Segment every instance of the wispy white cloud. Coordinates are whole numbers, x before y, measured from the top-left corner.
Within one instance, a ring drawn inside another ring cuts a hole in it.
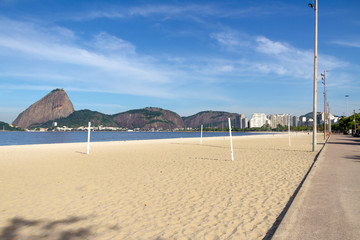
[[[338,40],[334,40],[336,41],[331,41],[330,43],[343,46],[350,47],[360,48],[360,41],[348,41]]]
[[[128,14],[131,16],[140,16],[147,17],[151,15],[158,15],[175,16],[182,15],[186,13],[192,13],[205,14],[203,13],[209,14],[209,11],[213,13],[212,9],[207,6],[202,7],[198,5],[192,5],[194,4],[190,5],[183,6],[163,5],[149,5],[138,7],[134,7],[129,9]]]
[[[227,29],[226,31],[212,33],[210,34],[210,38],[215,40],[228,51],[237,51],[245,49],[243,48],[251,47],[251,40],[249,36],[245,34],[241,34],[238,32]]]
[[[39,25],[11,20],[4,18],[0,22],[0,55],[15,62],[21,61],[25,63],[23,67],[15,64],[0,75],[7,79],[17,79],[17,82],[8,81],[2,83],[2,88],[7,89],[48,90],[58,87],[62,87],[70,91],[126,94],[173,99],[177,97],[199,98],[197,88],[189,88],[190,84],[196,87],[201,80],[206,78],[210,81],[215,81],[214,76],[200,76],[177,67],[174,63],[160,57],[156,58],[137,53],[136,46],[127,41],[104,32],[94,35],[93,39],[82,41],[76,33],[61,27],[49,26],[50,32]],[[203,98],[216,99],[223,101],[227,100],[208,85],[202,85]],[[223,65],[219,71],[226,72],[231,71],[231,65]],[[184,61],[191,65],[187,56]]]
[[[0,49],[3,49],[2,54],[23,59],[31,59],[30,63],[36,69],[40,70],[44,67],[54,68],[59,67],[67,69],[67,73],[73,74],[72,78],[79,78],[73,81],[74,85],[82,85],[86,83],[94,89],[102,91],[107,91],[148,95],[163,97],[168,97],[172,94],[167,91],[166,85],[171,81],[167,75],[156,65],[152,61],[150,57],[137,55],[135,46],[126,41],[102,32],[95,36],[93,40],[81,46],[75,40],[77,35],[66,29],[58,27],[50,27],[51,31],[44,31],[42,26],[35,25],[3,18],[0,22]],[[7,73],[16,72],[15,76],[30,74],[22,70],[19,66],[16,70]],[[58,80],[58,77],[49,77],[48,81]]]
[[[90,11],[86,13],[75,14],[71,19],[78,20],[91,20],[99,18],[119,19],[138,17],[159,19],[160,21],[184,19],[205,23],[209,17],[218,19],[225,18],[239,19],[240,18],[256,18],[264,16],[286,14],[290,12],[299,12],[298,9],[294,9],[294,7],[290,5],[282,3],[281,5],[260,3],[262,4],[254,3],[246,6],[238,3],[204,3],[200,4],[194,3],[183,3],[179,4],[146,4],[134,7],[134,6],[117,5],[107,6],[100,9]]]
[[[292,51],[291,50],[291,49],[283,43],[279,42],[272,41],[264,36],[256,37],[255,41],[257,42],[256,51],[267,54],[273,54],[275,55],[286,54]]]
[[[84,18],[88,19],[105,18],[122,18],[127,17],[124,14],[118,11],[114,10],[105,11],[101,11],[97,10],[98,11],[92,11]]]
[[[266,74],[275,74],[281,76],[291,76],[291,79],[298,78],[312,79],[313,57],[313,50],[307,50],[299,49],[285,42],[275,41],[272,40],[263,36],[251,36],[237,33],[233,31],[226,31],[223,32],[209,34],[211,38],[216,40],[220,46],[228,51],[238,53],[238,56],[244,59],[240,62],[237,62],[238,67],[244,70],[245,68],[247,73],[252,72],[257,74],[261,73]],[[327,69],[331,69],[343,67],[347,65],[347,63],[337,59],[337,58],[323,54],[319,54],[319,65]]]
[[[94,41],[91,44],[97,48],[98,50],[103,51],[109,53],[114,53],[122,55],[135,55],[136,53],[136,47],[132,44],[129,42],[124,40],[108,34],[105,32],[101,32],[94,37]]]
[[[264,81],[262,76],[271,75],[281,78],[278,83],[291,81],[295,78],[312,79],[313,52],[309,50],[298,49],[285,42],[274,41],[264,36],[253,36],[230,29],[211,33],[207,35],[212,42],[212,47],[216,43],[215,51],[222,54],[215,57],[210,57],[196,53],[185,55],[171,54],[171,57],[165,52],[151,56],[138,52],[136,45],[131,42],[103,31],[93,34],[91,39],[85,39],[78,33],[64,27],[49,24],[45,25],[17,21],[5,18],[0,18],[0,56],[6,57],[10,61],[24,61],[25,67],[14,64],[0,76],[8,78],[20,78],[43,79],[37,84],[35,80],[32,85],[26,80],[13,84],[9,82],[2,83],[2,87],[9,88],[47,90],[58,87],[62,87],[69,91],[75,91],[126,94],[174,99],[181,97],[193,99],[199,98],[222,102],[233,102],[232,98],[225,92],[229,91],[221,84],[237,86],[250,81]],[[332,57],[327,57],[322,61],[329,66],[337,66],[344,63]],[[154,14],[150,11],[141,14]],[[199,96],[199,88],[203,94]]]
[[[271,40],[265,37],[261,36],[262,37],[256,37],[255,41],[256,43],[255,49],[258,53],[262,54],[267,57],[267,61],[263,63],[260,63],[265,70],[265,72],[274,73],[281,75],[293,76],[299,78],[311,78],[311,71],[308,69],[312,69],[313,63],[313,53],[308,50],[301,50],[291,46],[289,44]]]
[[[140,17],[148,18],[152,17],[162,20],[177,19],[181,18],[182,19],[188,18],[187,19],[199,20],[199,17],[203,17],[211,15],[216,15],[217,10],[211,6],[206,5],[190,4],[178,6],[172,5],[160,4],[156,5],[145,5],[134,7],[117,6],[113,6],[99,10],[93,10],[86,13],[77,14],[70,17],[75,20],[81,21],[92,20],[100,18],[117,19]]]

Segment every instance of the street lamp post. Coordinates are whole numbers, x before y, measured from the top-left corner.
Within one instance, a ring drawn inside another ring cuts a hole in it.
[[[327,101],[326,94],[326,72],[328,71],[324,71],[324,73],[321,73],[322,78],[324,86],[324,139],[326,139],[326,135],[327,119],[327,112],[326,105]]]
[[[346,117],[348,117],[348,101],[349,95],[345,95],[346,101]]]
[[[354,109],[354,121],[353,119],[354,123],[354,129],[353,136],[355,136],[356,132],[356,113]]]
[[[313,92],[313,142],[312,151],[316,151],[317,139],[316,135],[317,133],[317,56],[318,35],[318,0],[315,0],[315,4],[314,5],[310,3],[308,5],[315,10],[315,32],[314,51],[314,73]]]
[[[331,135],[332,130],[331,127],[332,123],[330,114],[331,114],[329,103],[328,101],[327,103],[328,117],[328,131]]]

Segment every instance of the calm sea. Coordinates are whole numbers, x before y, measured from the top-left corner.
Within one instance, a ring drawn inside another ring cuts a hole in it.
[[[13,145],[43,144],[62,143],[87,142],[87,132],[0,132],[0,146]],[[186,138],[200,138],[200,132],[91,132],[91,142],[116,141],[147,140],[154,139]],[[229,132],[204,132],[202,137],[210,137],[229,136]],[[263,133],[253,133],[233,132],[232,136],[242,136],[246,135],[265,134]]]

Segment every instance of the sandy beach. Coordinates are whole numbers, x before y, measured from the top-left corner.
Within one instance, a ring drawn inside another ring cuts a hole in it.
[[[233,137],[234,161],[231,161],[229,137],[205,138],[200,146],[200,139],[175,139],[121,142],[103,142],[91,143],[90,155],[86,155],[86,143],[13,146],[0,146],[0,239],[212,239],[262,239],[282,210],[308,170],[318,152],[311,152],[312,141],[311,134],[292,133],[290,147],[287,134]],[[320,143],[324,142],[321,133],[317,137]],[[323,146],[319,143],[318,150]]]

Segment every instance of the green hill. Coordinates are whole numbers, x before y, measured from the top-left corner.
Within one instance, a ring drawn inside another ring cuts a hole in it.
[[[129,128],[129,129],[138,128],[145,130],[156,129],[169,130],[176,129],[180,129],[184,128],[184,124],[182,119],[177,113],[167,110],[159,108],[152,107],[148,107],[143,109],[137,109],[113,115],[113,120],[117,122],[120,127]]]
[[[138,128],[145,130],[154,128],[155,129],[161,129],[165,130],[177,128],[183,128],[184,124],[180,116],[173,112],[157,108],[146,108],[144,109],[140,109],[132,110],[122,113],[111,115],[104,114],[96,111],[86,110],[75,111],[67,117],[53,120],[40,124],[32,124],[28,129],[43,128],[47,128],[51,129],[53,122],[57,122],[57,126],[61,127],[65,126],[69,128],[77,128],[82,126],[86,127],[90,121],[92,126],[114,127],[127,128],[131,129]]]
[[[112,116],[95,111],[87,110],[80,110],[74,112],[67,117],[54,120],[41,124],[34,124],[29,127],[29,129],[38,128],[38,127],[43,128],[48,128],[52,127],[52,122],[57,122],[57,126],[62,127],[62,126],[66,126],[72,128],[77,128],[81,126],[87,126],[89,121],[90,123],[91,121],[92,126],[99,126],[101,125],[107,127],[118,127],[118,125],[113,119],[112,121]]]
[[[10,125],[7,123],[0,121],[0,131],[25,131],[22,128],[18,127],[14,127]]]

